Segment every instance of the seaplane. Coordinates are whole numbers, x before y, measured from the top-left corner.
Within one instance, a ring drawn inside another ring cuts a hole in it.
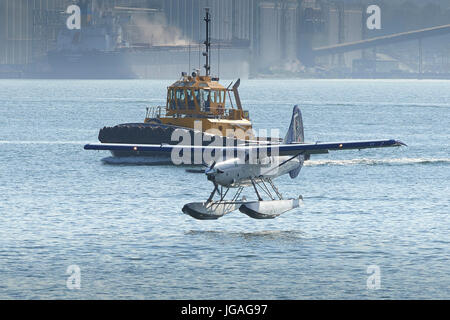
[[[312,155],[344,150],[394,147],[407,146],[402,142],[394,139],[386,140],[327,142],[305,143],[304,138],[304,131],[301,111],[296,104],[293,109],[290,126],[284,140],[278,143],[253,143],[237,144],[232,146],[183,144],[174,145],[164,144],[157,145],[145,144],[122,144],[104,143],[88,144],[83,147],[87,150],[95,150],[124,151],[152,153],[160,155],[164,154],[174,159],[174,155],[210,154],[214,160],[205,166],[204,174],[213,185],[213,190],[206,201],[188,203],[182,208],[182,212],[196,219],[203,220],[215,220],[237,210],[255,219],[273,219],[288,211],[300,207],[303,197],[285,199],[273,182],[274,179],[287,174],[293,179],[297,177],[305,161],[309,160]],[[247,187],[253,188],[256,196],[255,200],[247,200],[246,197],[241,197],[243,189]],[[230,189],[236,190],[228,196]],[[186,159],[192,159],[189,155]]]

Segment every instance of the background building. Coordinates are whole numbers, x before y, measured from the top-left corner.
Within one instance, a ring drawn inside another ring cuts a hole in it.
[[[450,22],[450,3],[436,0],[428,4],[411,0],[387,2],[359,0],[0,0],[0,77],[83,77],[118,78],[129,77],[172,78],[182,71],[201,69],[203,64],[202,45],[205,37],[204,22],[204,8],[209,6],[212,17],[212,73],[224,77],[277,75],[292,76],[351,76],[356,66],[359,76],[364,66],[386,64],[377,62],[377,52],[386,55],[383,61],[394,60],[408,72],[450,72],[448,55],[450,39],[444,35],[438,41],[423,40],[419,63],[417,44],[413,42],[366,49],[317,55],[315,48],[335,46],[398,32],[417,29]],[[383,12],[383,29],[368,31],[365,26],[366,6],[380,2]],[[80,5],[82,13],[82,29],[78,31],[66,29],[67,7],[72,4]],[[405,11],[409,13],[399,17],[394,14]],[[436,23],[429,15],[436,16]]]

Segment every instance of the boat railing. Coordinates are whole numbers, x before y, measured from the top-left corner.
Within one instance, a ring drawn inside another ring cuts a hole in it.
[[[249,120],[249,112],[246,110],[242,110],[230,108],[220,108],[218,113],[214,114],[206,115],[201,115],[204,117],[219,119],[241,119],[243,118]],[[163,118],[167,116],[167,111],[165,106],[153,106],[146,108],[146,119],[154,119]]]
[[[246,110],[242,110],[230,108],[225,108],[224,110],[223,108],[221,114],[218,115],[217,118],[222,119],[222,118],[227,119],[239,119],[243,118],[249,120],[249,112]]]
[[[146,110],[146,119],[157,118],[165,117],[166,115],[166,107],[164,106],[153,106],[151,107],[147,107]]]

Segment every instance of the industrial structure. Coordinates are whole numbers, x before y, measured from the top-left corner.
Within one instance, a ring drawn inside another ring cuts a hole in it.
[[[379,65],[378,56],[374,49],[385,43],[395,43],[402,40],[415,40],[450,32],[450,28],[419,31],[411,36],[402,35],[372,40],[367,38],[365,26],[366,10],[363,0],[22,0],[1,0],[0,5],[0,77],[133,78],[173,78],[181,70],[190,71],[201,68],[202,44],[204,37],[202,10],[206,7],[210,8],[212,21],[211,32],[213,69],[211,73],[222,77],[280,75],[335,76],[349,76],[353,74],[374,73],[377,69],[366,67]],[[69,14],[66,9],[74,3],[81,8],[81,30],[68,30],[66,24]],[[419,59],[414,73],[423,73],[421,42],[417,49]],[[387,56],[384,65],[397,59]]]

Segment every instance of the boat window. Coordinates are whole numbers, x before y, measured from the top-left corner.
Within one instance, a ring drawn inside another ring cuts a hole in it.
[[[176,92],[176,97],[177,101],[178,109],[185,109],[186,107],[185,93],[184,89],[177,89]]]
[[[203,98],[205,111],[208,112],[210,111],[210,106],[211,94],[210,90],[203,90]]]
[[[222,90],[220,91],[221,95],[221,103],[224,103],[225,101],[225,90]]]
[[[193,110],[195,110],[195,105],[194,96],[191,89],[188,89],[186,90],[187,96],[188,109]]]
[[[213,102],[217,103],[221,103],[220,102],[219,92],[215,90],[213,92]]]
[[[175,99],[175,95],[174,90],[171,89],[169,92],[168,96],[169,96],[168,98],[169,102],[169,106],[171,110],[175,110],[176,108]]]
[[[196,101],[198,106],[201,106],[200,92],[201,91],[197,89],[197,90],[192,91],[194,92],[194,98]]]

